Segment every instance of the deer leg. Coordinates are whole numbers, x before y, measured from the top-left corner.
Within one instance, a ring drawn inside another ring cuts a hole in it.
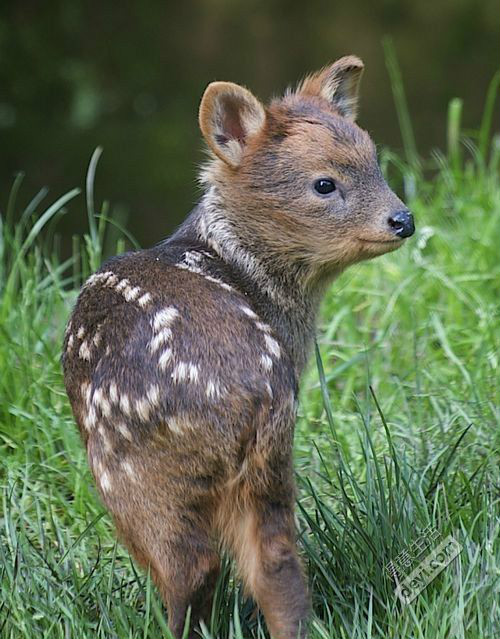
[[[182,639],[187,611],[191,606],[191,615],[189,639],[193,639],[199,636],[195,631],[201,620],[209,623],[215,586],[219,574],[220,560],[205,530],[186,523],[186,513],[174,520],[172,512],[166,514],[163,522],[159,521],[159,513],[155,512],[155,535],[145,534],[144,520],[140,530],[125,527],[117,519],[117,527],[121,537],[138,563],[151,571],[152,578],[159,590],[167,609],[169,626],[176,639]]]
[[[238,567],[247,588],[263,613],[269,630],[273,639],[305,639],[307,632],[306,625],[310,606],[308,593],[296,549],[294,529],[293,510],[289,505],[282,505],[261,499],[253,501],[253,506],[247,506],[247,510],[239,516],[232,527],[231,543]]]

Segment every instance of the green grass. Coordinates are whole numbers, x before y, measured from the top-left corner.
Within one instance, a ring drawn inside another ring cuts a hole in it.
[[[410,119],[402,117],[407,147],[405,161],[383,150],[382,164],[392,184],[401,184],[417,221],[417,233],[401,251],[353,268],[334,283],[324,303],[316,358],[303,380],[295,452],[298,486],[298,532],[313,596],[312,639],[349,638],[494,638],[500,633],[500,376],[499,372],[500,334],[500,139],[490,140],[491,118],[500,76],[494,78],[479,132],[463,137],[460,125],[462,102],[453,100],[449,110],[448,149],[425,162],[417,157]],[[59,359],[62,332],[82,278],[99,265],[103,254],[123,250],[126,236],[110,222],[106,204],[95,214],[93,185],[99,150],[92,159],[84,196],[75,190],[50,204],[45,191],[37,195],[14,226],[21,179],[16,180],[5,212],[0,219],[0,482],[2,493],[0,520],[0,636],[9,639],[38,637],[155,638],[168,635],[162,605],[147,575],[137,572],[125,550],[116,543],[110,519],[98,499],[63,388]],[[400,604],[385,565],[409,548],[429,524],[444,538],[450,534],[464,547],[459,556],[407,606]],[[265,638],[262,624],[232,578],[230,562],[225,560],[213,613],[203,637]],[[73,241],[73,258],[61,264],[53,228],[67,201],[75,196],[89,216],[89,234]],[[389,69],[394,81],[397,67],[388,50]],[[406,109],[401,91],[395,96],[400,109]]]

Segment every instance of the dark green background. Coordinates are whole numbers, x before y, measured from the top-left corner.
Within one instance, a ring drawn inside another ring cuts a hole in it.
[[[52,198],[82,182],[90,156],[97,144],[104,147],[96,181],[97,201],[106,198],[129,216],[127,224],[142,244],[151,244],[167,234],[186,214],[199,195],[195,182],[196,166],[203,159],[202,144],[197,126],[197,106],[207,83],[218,78],[245,84],[265,100],[305,74],[346,53],[357,53],[366,63],[360,120],[377,142],[400,148],[400,136],[381,44],[384,34],[392,37],[397,50],[420,152],[445,144],[447,102],[456,95],[465,98],[464,125],[478,127],[487,85],[500,63],[500,32],[497,0],[388,0],[377,2],[354,0],[339,2],[264,0],[218,0],[166,2],[20,1],[0,4],[0,207],[4,211],[13,175],[18,169],[27,172],[20,203],[28,200],[42,185],[50,185]],[[87,227],[82,198],[59,224],[66,239]]]

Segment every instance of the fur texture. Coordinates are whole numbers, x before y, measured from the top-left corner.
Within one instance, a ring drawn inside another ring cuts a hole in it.
[[[349,56],[305,80],[298,89],[264,107],[248,90],[228,82],[209,85],[200,106],[200,125],[212,155],[202,174],[206,194],[178,231],[158,246],[113,258],[84,284],[66,331],[63,359],[66,388],[102,500],[113,515],[118,533],[140,565],[149,567],[166,604],[170,628],[180,638],[188,605],[192,607],[192,637],[198,620],[209,617],[222,544],[234,555],[240,576],[264,614],[274,639],[306,637],[309,599],[295,545],[292,446],[298,383],[311,346],[317,309],[326,284],[350,264],[396,249],[402,242],[388,223],[389,216],[404,207],[382,178],[371,138],[353,122],[362,62]],[[325,196],[314,189],[318,179],[333,179],[335,190]]]

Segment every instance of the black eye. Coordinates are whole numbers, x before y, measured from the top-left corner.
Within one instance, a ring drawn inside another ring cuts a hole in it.
[[[333,180],[329,179],[323,178],[318,180],[314,184],[314,188],[316,192],[322,195],[326,195],[331,193],[336,190],[336,186]]]

